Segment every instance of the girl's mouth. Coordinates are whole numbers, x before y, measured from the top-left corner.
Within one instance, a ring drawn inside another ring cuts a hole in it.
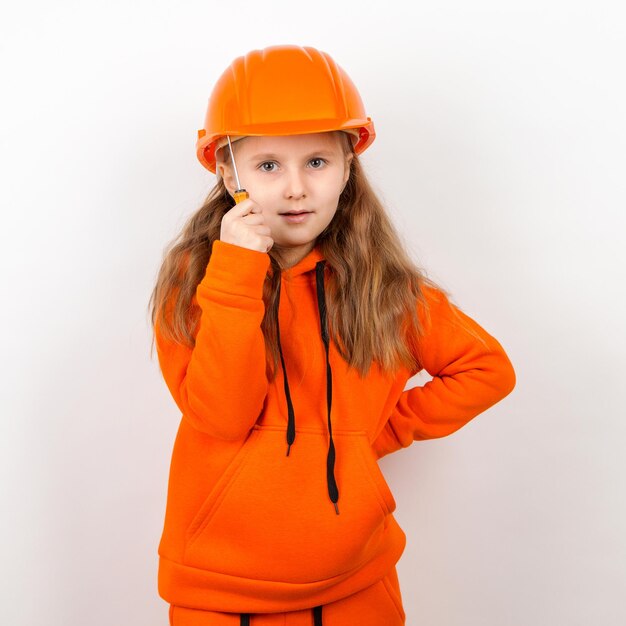
[[[311,212],[304,212],[297,214],[292,214],[286,213],[281,215],[287,222],[292,223],[300,223],[305,221],[310,213]]]

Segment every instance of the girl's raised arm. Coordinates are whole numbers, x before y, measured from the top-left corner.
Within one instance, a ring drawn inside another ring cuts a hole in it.
[[[220,439],[233,440],[244,438],[253,426],[261,412],[268,387],[264,337],[260,326],[264,315],[263,286],[270,263],[269,254],[218,240],[213,241],[211,255],[204,277],[195,290],[197,302],[202,311],[194,349],[172,341],[166,341],[155,323],[155,340],[161,370],[166,383],[179,409],[194,428]]]
[[[419,314],[425,330],[421,343],[421,356],[424,368],[433,378],[424,385],[411,388],[403,391],[387,423],[372,445],[378,458],[404,447],[408,447],[413,441],[444,437],[458,430],[473,418],[508,395],[515,388],[516,376],[512,364],[500,343],[477,323],[449,301],[442,292],[427,286],[422,288],[430,304],[430,321],[426,320],[421,309]]]

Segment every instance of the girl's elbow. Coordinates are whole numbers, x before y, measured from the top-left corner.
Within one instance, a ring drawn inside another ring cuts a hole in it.
[[[183,414],[183,418],[186,419],[193,428],[213,438],[225,441],[237,441],[245,438],[253,427],[255,422],[250,424],[245,423],[241,420],[228,419],[228,416],[221,414],[217,415],[218,419],[208,419],[205,417],[200,417],[195,413],[187,411]]]
[[[501,394],[501,398],[504,398],[512,392],[516,385],[516,372],[510,360],[506,354],[503,354],[503,361],[499,369],[498,378],[498,387]]]
[[[219,406],[208,406],[204,404],[197,406],[187,405],[184,416],[195,429],[217,439],[228,441],[236,441],[246,438],[258,419],[262,406],[257,409],[241,403],[226,409],[222,400]]]

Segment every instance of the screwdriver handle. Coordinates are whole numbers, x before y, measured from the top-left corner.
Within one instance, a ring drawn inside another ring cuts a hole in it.
[[[249,196],[248,192],[244,189],[239,189],[234,192],[234,196],[233,196],[236,204],[238,204],[243,201],[249,198]]]

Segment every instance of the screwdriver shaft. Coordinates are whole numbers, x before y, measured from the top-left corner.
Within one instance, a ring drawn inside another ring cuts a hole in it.
[[[234,194],[234,199],[237,204],[248,198],[249,196],[248,192],[244,189],[241,188],[241,184],[239,179],[238,172],[235,161],[234,154],[232,149],[232,145],[229,134],[227,135],[227,139],[236,180],[237,185],[237,189]]]

